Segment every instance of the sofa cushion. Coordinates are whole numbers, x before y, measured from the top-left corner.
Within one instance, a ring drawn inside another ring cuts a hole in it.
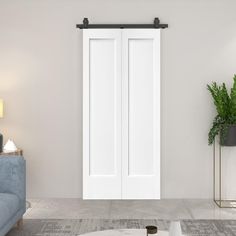
[[[19,209],[20,207],[20,201],[18,197],[16,195],[12,194],[4,193],[0,193],[0,229],[4,226],[6,222],[14,216]]]

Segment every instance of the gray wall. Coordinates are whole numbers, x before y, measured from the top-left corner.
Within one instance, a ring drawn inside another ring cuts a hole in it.
[[[23,148],[27,164],[27,191],[29,197],[80,197],[82,192],[82,57],[81,31],[75,28],[76,23],[81,23],[84,16],[88,17],[92,23],[150,23],[156,15],[160,17],[161,21],[169,24],[169,28],[162,32],[162,109],[162,156],[162,198],[212,198],[212,149],[207,144],[207,135],[210,123],[214,115],[214,109],[206,89],[206,84],[212,81],[225,81],[230,85],[232,76],[236,71],[235,67],[236,49],[236,0],[86,0],[0,0],[0,97],[5,100],[5,118],[0,121],[0,130],[5,135],[5,139],[12,138],[18,146]]]

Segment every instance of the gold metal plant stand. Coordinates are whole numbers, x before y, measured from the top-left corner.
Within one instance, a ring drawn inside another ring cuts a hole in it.
[[[213,178],[214,184],[213,188],[214,202],[221,208],[236,208],[236,200],[228,199],[223,199],[222,194],[223,179],[222,170],[222,147],[219,141],[219,145],[218,154],[217,156],[216,149],[216,141],[214,141],[213,148]],[[218,182],[218,187],[217,185]]]

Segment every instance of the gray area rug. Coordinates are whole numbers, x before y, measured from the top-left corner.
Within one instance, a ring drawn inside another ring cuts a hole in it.
[[[147,225],[156,225],[161,230],[168,230],[170,222],[166,220],[132,219],[111,220],[107,219],[79,219],[75,220],[67,219],[69,220],[54,219],[50,220],[50,219],[45,220],[35,219],[24,219],[24,225],[21,230],[13,229],[6,236],[73,236],[81,234],[88,232],[104,230],[111,229],[127,229],[132,228],[134,229],[143,228]],[[236,220],[181,220],[181,225],[183,233],[187,235],[198,236],[236,236]]]

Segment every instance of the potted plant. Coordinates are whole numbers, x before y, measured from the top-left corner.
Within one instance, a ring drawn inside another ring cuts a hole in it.
[[[210,146],[214,141],[216,136],[220,134],[220,141],[221,145],[226,146],[236,146],[236,75],[234,75],[233,81],[233,86],[229,94],[224,82],[222,85],[218,85],[215,81],[211,85],[207,85],[207,88],[212,96],[214,103],[216,108],[217,114],[213,121],[213,123],[208,135],[208,142]]]

